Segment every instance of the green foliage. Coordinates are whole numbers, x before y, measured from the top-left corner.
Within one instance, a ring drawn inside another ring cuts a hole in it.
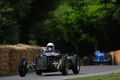
[[[14,1],[10,0],[9,2],[9,0],[3,1],[5,0],[1,0],[0,3],[0,23],[1,21],[0,30],[0,38],[1,36],[0,44],[17,44],[19,41],[19,31],[21,25],[22,27],[22,24],[20,24],[25,17],[27,17],[27,13],[30,7],[29,5],[31,1],[32,0],[27,0],[23,1],[25,0],[22,0],[18,1],[20,0]]]
[[[18,43],[18,32],[17,29],[18,31],[17,23],[14,19],[13,21],[12,15],[11,17],[13,10],[14,12],[14,9],[10,7],[10,3],[8,2],[5,3],[5,1],[1,1],[0,4],[1,4],[0,7],[0,23],[1,21],[0,30],[0,36],[1,38],[0,43],[3,44],[13,44]]]
[[[53,39],[50,39],[50,41],[55,42],[56,45],[59,45],[60,48],[69,53],[84,53],[82,54],[78,54],[82,56],[83,54],[86,55],[90,55],[87,53],[93,53],[94,49],[99,49],[105,51],[113,50],[112,49],[113,47],[108,45],[110,45],[112,43],[107,41],[112,38],[110,36],[109,34],[113,28],[113,26],[111,26],[116,23],[110,23],[113,21],[114,22],[112,18],[114,13],[114,15],[114,19],[117,14],[117,11],[115,14],[114,12],[116,7],[115,8],[115,4],[109,3],[112,1],[105,2],[105,3],[98,0],[90,1],[92,0],[81,0],[83,1],[75,0],[71,0],[73,1],[68,1],[62,4],[56,8],[52,14],[52,18],[48,20],[47,19],[44,23],[45,27],[47,24],[47,27],[51,28],[50,33],[52,34],[48,35]],[[59,44],[67,45],[65,46],[64,47]],[[112,40],[114,41],[113,38]],[[49,20],[49,24],[48,22]],[[109,24],[113,24],[111,25]],[[55,35],[56,33],[57,35]],[[57,38],[55,37],[57,36]],[[107,47],[109,46],[109,48]],[[110,26],[112,27],[109,27]],[[87,50],[89,51],[86,51]]]
[[[45,45],[49,42],[53,42],[55,44],[55,48],[59,48],[62,52],[71,54],[75,53],[79,54],[79,56],[89,55],[94,52],[94,49],[98,49],[104,51],[109,51],[119,49],[119,44],[118,44],[120,40],[116,37],[120,36],[119,32],[120,20],[119,14],[120,10],[119,4],[120,2],[119,0],[62,0],[58,1],[54,0],[6,0],[0,0],[0,39],[0,44],[14,44],[18,43],[35,44],[42,46],[47,46]]]

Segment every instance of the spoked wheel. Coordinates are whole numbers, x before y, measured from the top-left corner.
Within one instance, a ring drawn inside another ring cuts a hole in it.
[[[37,75],[42,75],[42,72],[40,71],[36,71],[38,70],[35,71]]]
[[[76,54],[74,55],[73,56],[73,57],[71,61],[72,66],[72,70],[74,74],[79,74],[80,70],[80,59],[78,55]]]
[[[23,58],[20,58],[18,64],[18,68],[19,74],[21,77],[25,77],[26,74],[28,70],[27,65],[28,65],[27,61]]]
[[[69,70],[69,64],[67,56],[63,56],[61,62],[61,71],[63,75],[67,75]]]

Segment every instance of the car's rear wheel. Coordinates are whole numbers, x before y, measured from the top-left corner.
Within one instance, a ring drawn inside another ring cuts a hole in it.
[[[80,70],[80,59],[78,55],[76,54],[74,54],[72,59],[71,62],[72,66],[72,70],[74,74],[79,74]]]
[[[19,74],[21,77],[25,77],[25,76],[27,72],[28,71],[27,66],[28,65],[26,60],[24,58],[20,58],[18,64],[18,70]]]
[[[63,75],[67,75],[69,70],[69,64],[67,56],[63,56],[61,62],[61,71]]]
[[[110,55],[107,57],[111,60],[108,61],[108,65],[112,65],[112,55]]]

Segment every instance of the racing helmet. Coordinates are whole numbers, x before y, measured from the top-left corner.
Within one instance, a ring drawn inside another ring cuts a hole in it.
[[[50,50],[54,50],[54,44],[52,43],[48,43],[47,45],[47,49]]]

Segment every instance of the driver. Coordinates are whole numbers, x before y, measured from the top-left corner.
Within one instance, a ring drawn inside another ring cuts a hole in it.
[[[52,43],[48,43],[47,46],[47,50],[55,51],[54,50],[54,44]]]

